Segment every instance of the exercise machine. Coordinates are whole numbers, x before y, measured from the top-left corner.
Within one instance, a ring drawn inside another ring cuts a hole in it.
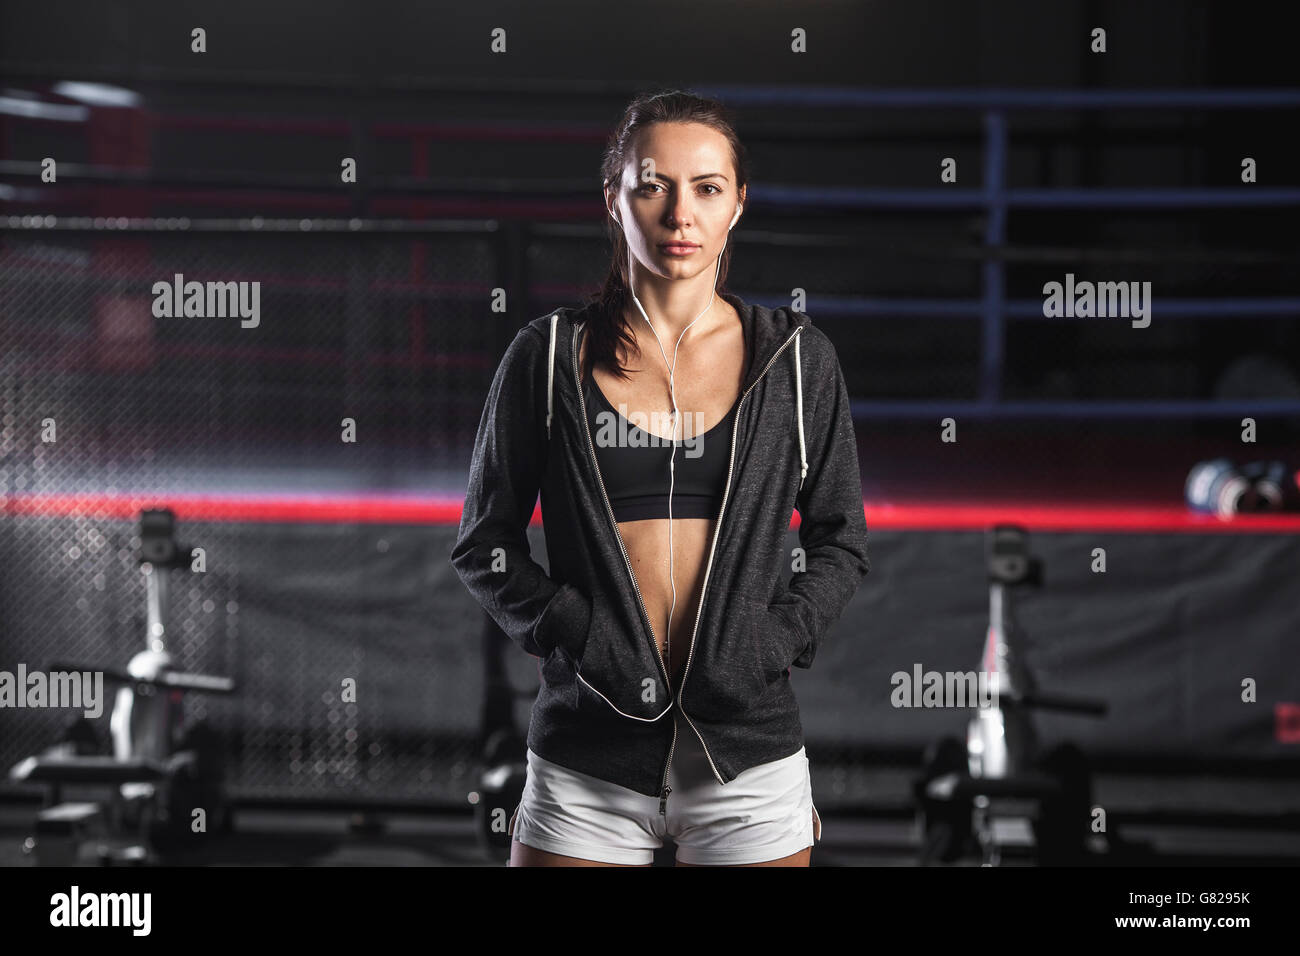
[[[517,689],[509,679],[505,656],[513,646],[508,637],[488,614],[484,614],[483,644],[485,672],[485,694],[480,717],[480,765],[478,789],[470,796],[474,811],[476,835],[480,849],[486,858],[501,864],[508,862],[512,839],[505,826],[522,798],[527,776],[527,747],[525,734],[519,729],[514,716],[515,700],[521,698],[536,698],[537,687]]]
[[[1037,709],[1100,717],[1107,712],[1106,702],[1042,693],[1026,661],[1027,635],[1014,616],[1014,596],[1021,590],[1042,588],[1044,579],[1042,560],[1029,554],[1026,530],[1014,525],[999,525],[990,530],[987,541],[990,620],[979,673],[988,682],[993,704],[978,707],[968,723],[966,741],[947,736],[927,747],[922,774],[912,783],[922,841],[920,862],[924,865],[938,861],[952,863],[975,854],[983,865],[1000,866],[1005,855],[1023,855],[1039,865],[1080,865],[1110,840],[1092,833],[1091,772],[1084,752],[1072,743],[1063,743],[1044,753],[1032,714]]]
[[[160,508],[141,512],[139,565],[146,581],[146,645],[122,670],[61,663],[50,664],[50,672],[102,672],[106,684],[117,687],[110,718],[111,751],[105,754],[93,722],[82,716],[73,720],[55,745],[16,764],[8,773],[11,780],[45,785],[47,799],[23,848],[41,865],[113,865],[163,863],[172,853],[195,847],[208,833],[229,831],[234,823],[223,785],[223,746],[206,720],[186,720],[182,701],[189,693],[232,694],[236,686],[230,678],[185,672],[177,668],[167,650],[168,584],[170,572],[191,573],[191,547],[178,545],[174,536],[174,514]],[[107,793],[107,800],[64,800],[66,791]],[[193,825],[202,815],[205,827]]]

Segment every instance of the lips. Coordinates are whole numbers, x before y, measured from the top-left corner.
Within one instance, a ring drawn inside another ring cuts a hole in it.
[[[688,253],[700,248],[699,244],[686,242],[668,242],[659,244],[659,248],[669,252],[680,253]]]

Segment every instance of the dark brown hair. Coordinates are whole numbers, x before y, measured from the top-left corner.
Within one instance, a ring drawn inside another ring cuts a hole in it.
[[[678,89],[664,92],[639,94],[627,107],[604,151],[601,166],[602,189],[612,183],[620,183],[628,155],[637,132],[655,123],[698,123],[716,130],[726,138],[730,146],[738,193],[748,184],[749,164],[747,153],[735,130],[732,114],[721,102]],[[589,379],[592,368],[597,362],[621,378],[627,378],[627,370],[617,361],[617,344],[622,341],[627,355],[636,354],[636,345],[624,318],[624,310],[631,301],[630,277],[628,273],[629,251],[623,231],[607,216],[606,227],[613,249],[610,267],[602,288],[587,297],[587,303],[594,306],[588,332],[582,374],[584,380]],[[724,292],[733,247],[728,240],[719,262],[716,288],[718,293]]]

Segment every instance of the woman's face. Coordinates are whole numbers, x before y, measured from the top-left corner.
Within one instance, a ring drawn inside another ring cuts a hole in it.
[[[664,278],[686,279],[713,268],[725,245],[738,201],[744,202],[744,193],[737,192],[730,148],[725,136],[710,127],[694,123],[655,123],[637,132],[619,183],[605,187],[607,209],[620,221],[631,255],[647,270]],[[682,249],[669,246],[674,240],[694,244]]]

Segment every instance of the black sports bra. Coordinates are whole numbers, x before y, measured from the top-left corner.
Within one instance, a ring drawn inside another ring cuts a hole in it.
[[[673,452],[670,440],[645,431],[619,414],[592,378],[585,386],[587,415],[600,472],[617,522],[669,517],[669,460]],[[723,420],[702,435],[678,442],[672,477],[672,518],[716,518],[720,510],[729,466],[731,424],[739,404],[739,398]],[[623,444],[618,440],[621,432],[631,440]],[[614,440],[602,443],[600,431]],[[691,458],[690,451],[699,449],[700,454]]]

